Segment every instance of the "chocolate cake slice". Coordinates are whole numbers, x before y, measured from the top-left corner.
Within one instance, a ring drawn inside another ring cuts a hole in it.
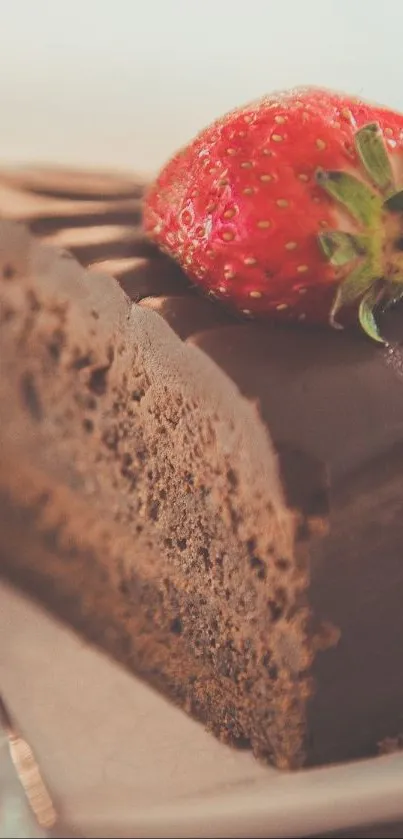
[[[0,448],[0,571],[204,722],[220,737],[247,747],[279,767],[292,768],[376,754],[380,740],[399,736],[403,722],[403,491],[401,479],[403,460],[403,315],[396,310],[383,325],[392,343],[384,350],[355,333],[268,327],[239,321],[191,289],[179,269],[154,250],[141,234],[141,187],[129,178],[62,171],[25,169],[0,174],[0,403],[2,444]]]

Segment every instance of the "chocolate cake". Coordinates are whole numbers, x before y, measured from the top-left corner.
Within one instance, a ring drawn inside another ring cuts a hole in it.
[[[191,288],[178,268],[154,249],[141,233],[141,185],[130,178],[65,171],[21,169],[0,174],[0,403],[2,444],[0,448],[0,571],[207,725],[223,739],[247,747],[279,767],[295,768],[376,754],[379,741],[400,736],[403,722],[403,490],[401,480],[403,460],[403,312],[391,312],[382,326],[391,343],[383,349],[356,332],[262,326],[238,320]]]

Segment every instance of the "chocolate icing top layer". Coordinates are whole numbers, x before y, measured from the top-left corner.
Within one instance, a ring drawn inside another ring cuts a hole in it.
[[[396,347],[385,350],[354,333],[344,333],[328,330],[264,329],[249,325],[200,333],[192,339],[221,365],[247,395],[259,399],[261,410],[275,441],[290,444],[321,459],[328,468],[332,481],[337,481],[388,449],[403,438],[403,363],[401,350]],[[390,331],[403,339],[403,319],[400,312],[389,318]]]
[[[392,451],[394,446],[403,441],[403,358],[401,346],[403,339],[403,315],[401,310],[389,314],[383,327],[392,343],[386,348],[376,345],[354,331],[337,332],[330,330],[264,327],[255,323],[214,326],[212,317],[200,330],[189,336],[187,329],[201,314],[201,302],[196,298],[154,300],[153,305],[180,334],[199,347],[218,363],[237,384],[243,394],[257,401],[280,457],[283,479],[290,503],[312,516],[321,516],[328,508],[328,494],[353,473]],[[375,467],[373,475],[368,474],[368,481],[377,481]]]

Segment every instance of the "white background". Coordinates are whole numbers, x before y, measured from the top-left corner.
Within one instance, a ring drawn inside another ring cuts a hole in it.
[[[312,83],[346,90],[403,110],[403,82],[401,45],[403,41],[403,2],[395,0],[289,0],[80,0],[0,0],[0,161],[31,160],[90,164],[153,171],[180,145],[192,137],[205,124],[228,109],[276,88]]]

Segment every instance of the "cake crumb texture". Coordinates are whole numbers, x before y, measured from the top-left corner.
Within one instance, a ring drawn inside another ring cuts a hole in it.
[[[307,611],[300,603],[307,572],[293,557],[293,519],[284,502],[275,455],[256,408],[198,348],[183,343],[153,310],[132,305],[111,276],[85,272],[70,254],[37,244],[23,227],[5,221],[0,224],[1,412],[2,436],[0,479],[2,516],[1,561],[3,573],[41,598],[53,609],[197,716],[223,738],[254,748],[255,752],[287,767],[302,762],[304,704],[311,688],[304,674],[312,655],[306,635]]]

